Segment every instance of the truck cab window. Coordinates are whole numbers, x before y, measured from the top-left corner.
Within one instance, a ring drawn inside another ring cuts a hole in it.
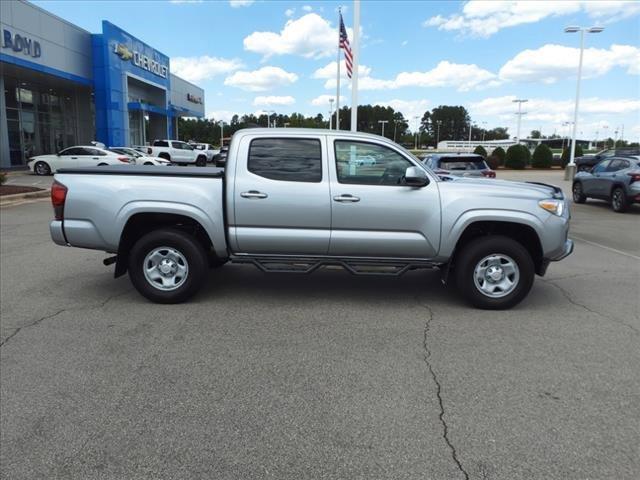
[[[248,162],[248,170],[256,175],[273,180],[317,183],[322,181],[322,158],[320,141],[316,139],[276,138],[258,138],[251,141]]]
[[[365,142],[336,140],[335,145],[335,157],[338,182],[346,184],[381,185],[402,185],[406,169],[414,165],[400,154],[389,148],[379,145]]]

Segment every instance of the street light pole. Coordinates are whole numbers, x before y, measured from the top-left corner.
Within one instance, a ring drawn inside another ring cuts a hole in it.
[[[382,128],[381,132],[381,136],[385,137],[384,136],[385,123],[386,125],[388,122],[388,120],[379,120],[378,123],[380,123]]]
[[[517,129],[517,133],[518,145],[520,142],[521,118],[522,116],[526,114],[526,112],[521,112],[522,104],[528,101],[528,99],[515,99],[514,98],[513,103],[518,103],[518,112],[515,114],[518,116]]]
[[[333,129],[332,128],[333,110],[333,104],[334,100],[335,99],[331,98],[329,100],[330,107],[329,112],[329,130]]]
[[[220,126],[220,135],[221,133],[220,142],[220,147],[222,150],[223,144],[223,127],[225,122],[221,120],[218,122]]]
[[[471,123],[470,121],[469,128],[469,133],[468,148],[468,152],[471,152],[471,146],[472,128],[473,128]]]
[[[267,113],[267,128],[271,128],[270,115],[276,112],[272,110],[264,112]]]
[[[440,127],[442,122],[439,119],[437,122],[437,134],[436,149],[437,150],[439,142],[440,131]]]
[[[416,115],[415,117],[414,115],[415,125],[415,148],[413,149],[417,150],[418,148],[418,120],[420,117]]]
[[[397,125],[398,121],[399,120],[393,120],[394,124],[394,142],[396,142]]]
[[[575,174],[576,170],[575,158],[576,138],[577,125],[579,106],[580,90],[582,70],[584,46],[584,33],[599,33],[603,31],[604,27],[591,27],[587,28],[574,26],[569,26],[564,29],[565,33],[573,33],[580,32],[580,47],[576,91],[576,96],[573,125],[571,150],[569,163],[565,171],[565,180],[572,180]]]

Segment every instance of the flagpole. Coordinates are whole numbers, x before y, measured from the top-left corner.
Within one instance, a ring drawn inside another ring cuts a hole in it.
[[[336,103],[336,130],[340,130],[340,115],[339,117],[340,111],[340,52],[341,48],[340,47],[340,27],[341,11],[339,8],[338,15],[339,13],[338,26],[338,39],[337,62],[337,80]]]
[[[358,76],[359,54],[359,41],[360,9],[360,0],[354,0],[353,37],[353,60],[351,92],[352,96],[351,105],[351,132],[357,132],[358,103]]]

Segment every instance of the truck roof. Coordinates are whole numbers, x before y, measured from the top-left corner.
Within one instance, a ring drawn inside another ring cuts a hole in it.
[[[284,133],[294,135],[337,135],[342,136],[357,137],[380,140],[385,140],[391,143],[394,143],[387,138],[379,135],[361,132],[354,132],[347,130],[333,130],[325,129],[303,128],[285,128],[280,127],[276,128],[247,128],[236,131],[234,135],[257,134],[280,134]]]

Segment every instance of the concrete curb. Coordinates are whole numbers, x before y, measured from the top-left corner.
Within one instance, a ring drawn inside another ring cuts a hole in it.
[[[48,198],[50,195],[50,189],[39,191],[22,193],[7,195],[0,197],[0,206],[4,206],[13,205],[21,202],[25,200],[31,200],[35,199]]]
[[[6,174],[7,176],[8,177],[22,175],[27,174],[31,171],[27,168],[25,169],[16,169],[8,170],[0,172]]]

